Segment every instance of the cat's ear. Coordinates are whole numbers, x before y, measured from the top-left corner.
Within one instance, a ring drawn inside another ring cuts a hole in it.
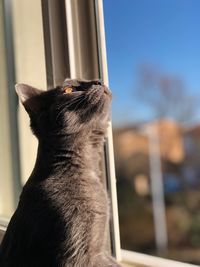
[[[30,86],[25,84],[16,84],[15,87],[16,93],[17,93],[19,98],[23,105],[27,100],[28,100],[37,95],[40,95],[43,91]]]

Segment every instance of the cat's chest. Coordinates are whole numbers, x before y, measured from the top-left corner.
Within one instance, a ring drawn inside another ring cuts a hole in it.
[[[88,202],[89,203],[98,203],[105,204],[106,206],[107,200],[107,195],[102,183],[101,183],[100,179],[97,175],[93,170],[90,170],[74,181],[74,185],[72,180],[71,184],[67,184],[66,189],[66,198],[68,198],[68,193],[71,202],[76,202],[77,198],[80,202],[84,203]]]
[[[97,175],[94,170],[89,170],[79,174],[75,174],[71,176],[67,176],[63,175],[60,179],[50,181],[46,181],[43,187],[47,194],[52,198],[58,199],[62,199],[62,202],[67,201],[68,201],[72,202],[77,200],[84,201],[103,201],[106,197],[107,196],[104,189],[99,177]]]

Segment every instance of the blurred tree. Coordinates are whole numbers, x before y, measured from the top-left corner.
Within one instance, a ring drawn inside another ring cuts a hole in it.
[[[197,110],[198,106],[196,97],[190,94],[190,91],[186,88],[184,83],[181,79],[174,76],[170,74],[162,73],[161,71],[150,65],[144,65],[139,68],[138,79],[138,84],[136,88],[136,96],[149,107],[157,118],[169,117],[175,120],[183,123],[192,121]]]

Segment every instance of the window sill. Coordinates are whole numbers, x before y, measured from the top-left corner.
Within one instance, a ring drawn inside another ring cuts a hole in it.
[[[130,264],[129,262],[129,264],[125,263],[121,263],[122,265],[122,267],[147,267],[143,265]]]
[[[194,265],[166,259],[158,257],[148,255],[140,253],[124,250],[121,251],[122,262],[125,264],[122,266],[127,267],[170,267],[168,266],[177,267],[197,267],[197,265]]]

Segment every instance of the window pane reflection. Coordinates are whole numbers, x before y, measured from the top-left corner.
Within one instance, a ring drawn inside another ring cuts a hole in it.
[[[200,95],[199,91],[200,83],[200,32],[199,1],[178,0],[172,1],[145,0],[137,1],[126,0],[122,1],[104,1],[104,5],[110,84],[114,94],[113,107],[114,142],[120,223],[120,231],[122,248],[192,263],[199,264],[200,260],[200,167]]]

